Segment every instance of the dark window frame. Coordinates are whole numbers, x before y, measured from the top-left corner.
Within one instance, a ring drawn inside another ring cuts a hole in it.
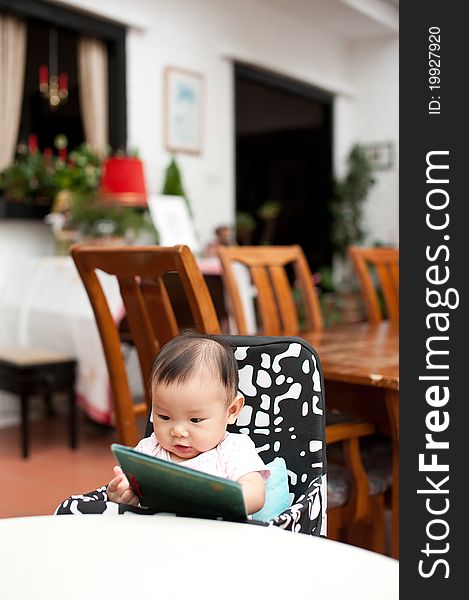
[[[308,99],[313,99],[332,106],[334,98],[333,94],[326,91],[311,84],[307,84],[280,74],[275,73],[259,67],[255,67],[241,62],[234,62],[234,71],[235,77],[240,77],[277,90],[287,92]]]
[[[58,5],[40,0],[0,0],[0,11],[27,19],[32,18],[60,27],[65,27],[87,35],[98,38],[106,42],[108,50],[108,90],[109,142],[113,150],[121,149],[125,151],[127,142],[126,72],[126,50],[125,46],[126,36],[126,30],[124,26]]]

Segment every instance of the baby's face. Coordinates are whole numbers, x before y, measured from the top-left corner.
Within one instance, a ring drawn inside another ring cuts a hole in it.
[[[235,421],[243,403],[242,399],[234,399],[229,406],[226,401],[226,391],[221,383],[204,374],[197,374],[190,380],[182,384],[172,385],[158,385],[153,388],[153,426],[155,434],[161,446],[171,453],[173,459],[177,462],[187,460],[213,448],[223,439],[227,424]]]

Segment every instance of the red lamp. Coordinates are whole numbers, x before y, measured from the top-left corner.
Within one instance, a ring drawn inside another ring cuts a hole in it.
[[[135,207],[147,207],[147,192],[145,184],[142,161],[140,159],[131,157],[114,157],[106,160],[102,167],[100,194],[102,201],[107,203],[118,204]]]

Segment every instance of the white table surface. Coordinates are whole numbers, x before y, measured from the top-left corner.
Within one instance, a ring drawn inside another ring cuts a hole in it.
[[[282,531],[277,528],[158,515],[90,516],[49,516],[0,519],[0,595],[9,600],[30,598],[41,599],[126,598],[144,599],[149,598],[227,599],[236,598],[261,600],[265,598],[295,599],[306,598],[385,600],[398,598],[398,561],[351,546],[324,539]]]

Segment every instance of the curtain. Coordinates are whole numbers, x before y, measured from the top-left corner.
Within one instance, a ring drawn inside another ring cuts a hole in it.
[[[24,81],[27,30],[25,22],[12,16],[0,13],[0,132],[0,171],[7,167],[12,161],[15,155],[18,132],[20,123]]]
[[[78,71],[81,111],[86,141],[97,151],[106,152],[108,144],[108,80],[107,51],[106,44],[96,38],[79,38],[78,47]]]

